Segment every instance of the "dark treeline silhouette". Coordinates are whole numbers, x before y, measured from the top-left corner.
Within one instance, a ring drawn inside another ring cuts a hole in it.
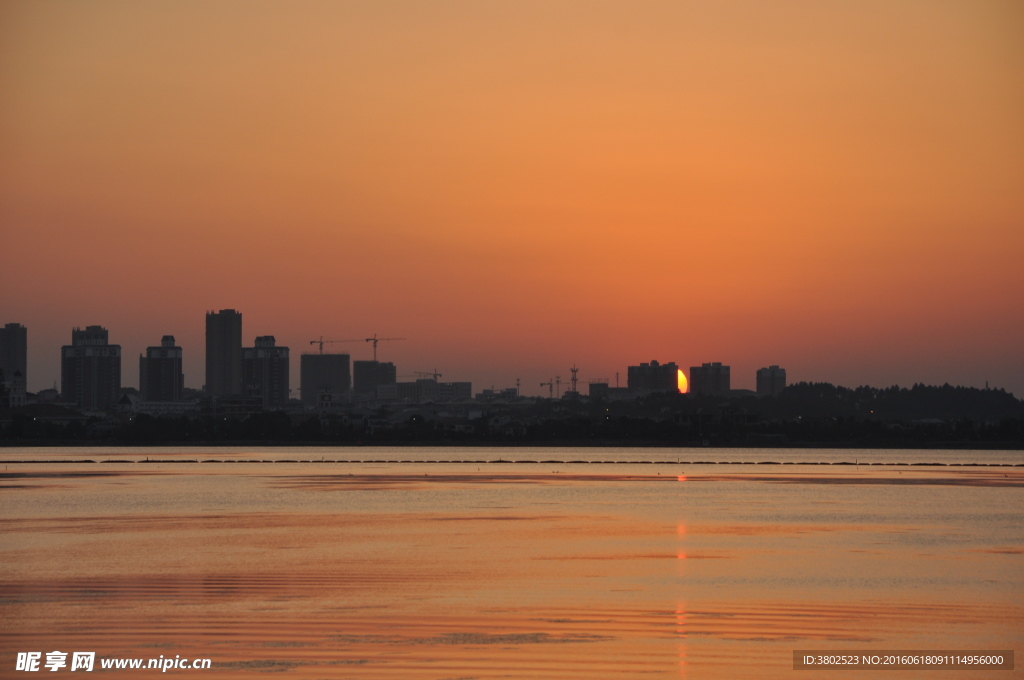
[[[0,419],[0,445],[101,443],[135,445],[187,444],[480,445],[749,446],[900,448],[1024,448],[1024,403],[1003,390],[916,385],[910,388],[839,387],[826,383],[796,383],[774,397],[759,397],[740,391],[726,397],[658,393],[631,400],[537,399],[517,402],[467,405],[460,416],[453,405],[388,405],[372,409],[355,407],[337,412],[263,412],[240,416],[157,417],[126,413],[70,420],[36,417],[30,408],[12,410]]]
[[[874,420],[969,419],[988,421],[1024,416],[1024,403],[1002,389],[983,389],[945,385],[936,387],[917,384],[908,389],[899,387],[879,388],[864,386],[852,389],[825,383],[812,383],[800,382],[787,387],[777,398],[764,400],[760,411],[767,418],[824,417],[860,417]]]

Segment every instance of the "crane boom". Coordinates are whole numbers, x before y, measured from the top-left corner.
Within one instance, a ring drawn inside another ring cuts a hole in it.
[[[377,346],[380,341],[392,341],[405,340],[405,338],[378,338],[376,333],[370,338],[366,338],[365,341],[373,343],[373,359],[376,363],[377,359]]]
[[[549,386],[549,398],[553,398],[554,394],[554,380],[549,380],[548,382],[544,382],[540,383],[541,387],[545,386]]]
[[[323,345],[327,343],[358,342],[362,340],[356,339],[347,339],[343,340],[339,339],[324,339],[322,335],[318,340],[310,340],[309,344],[319,346],[319,354],[323,355]]]

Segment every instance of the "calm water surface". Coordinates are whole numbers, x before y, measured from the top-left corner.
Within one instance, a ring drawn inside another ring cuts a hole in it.
[[[213,671],[169,670],[170,675],[311,678],[706,678],[849,677],[849,672],[792,671],[793,649],[1021,649],[1024,636],[1024,470],[1021,452],[626,449],[6,449],[0,455],[5,464],[0,491],[1,677],[11,677],[18,651],[96,651],[98,656],[212,658]],[[1017,671],[945,672],[940,677],[1022,677]],[[855,677],[892,677],[894,673],[867,671]]]

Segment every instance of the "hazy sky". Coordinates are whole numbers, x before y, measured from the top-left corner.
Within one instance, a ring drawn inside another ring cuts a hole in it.
[[[59,350],[74,326],[103,325],[124,349],[123,383],[137,386],[138,355],[169,333],[184,347],[186,386],[204,384],[204,312],[228,307],[242,311],[245,344],[266,333],[292,348],[292,386],[298,388],[298,357],[315,337],[405,336],[378,349],[404,375],[436,368],[446,380],[473,380],[475,389],[523,384],[523,394],[547,393],[538,384],[579,365],[581,379],[625,377],[626,366],[653,359],[688,366],[714,360],[732,365],[733,386],[752,388],[757,367],[780,363],[791,379],[883,386],[918,382],[1000,386],[1024,397],[1024,6],[1019,0],[525,1],[135,2],[6,0],[0,7],[0,323],[20,322],[29,328],[29,390],[59,382]],[[371,348],[361,343],[330,346],[369,359]]]

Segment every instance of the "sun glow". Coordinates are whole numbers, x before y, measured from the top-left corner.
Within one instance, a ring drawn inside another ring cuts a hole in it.
[[[686,393],[688,390],[688,384],[687,379],[685,375],[681,369],[678,369],[678,389],[680,393]]]

